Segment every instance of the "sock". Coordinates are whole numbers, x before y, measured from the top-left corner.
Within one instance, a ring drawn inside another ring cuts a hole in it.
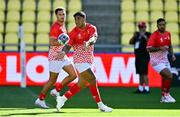
[[[163,96],[167,93],[169,93],[171,85],[172,80],[170,79],[162,79],[162,96]]]
[[[91,93],[93,97],[96,102],[96,103],[101,102],[101,98],[99,92],[97,85],[90,85],[90,87],[89,88]]]
[[[99,108],[104,105],[102,102],[102,101],[98,102],[97,104]]]
[[[76,84],[72,86],[64,95],[67,99],[71,98],[73,96],[81,90],[81,88]]]
[[[42,100],[44,100],[46,96],[44,93],[40,93],[39,95],[39,99]]]
[[[149,86],[146,85],[145,88],[146,91],[149,91]]]
[[[143,86],[141,85],[138,86],[139,91],[143,92],[141,91],[143,91]]]
[[[60,83],[58,83],[55,88],[58,93],[64,86]]]

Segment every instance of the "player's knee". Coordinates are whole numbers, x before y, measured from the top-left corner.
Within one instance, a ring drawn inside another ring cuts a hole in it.
[[[71,74],[69,75],[71,79],[74,79],[78,76],[75,74]]]

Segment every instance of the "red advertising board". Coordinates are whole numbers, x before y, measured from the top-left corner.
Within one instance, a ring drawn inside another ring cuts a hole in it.
[[[135,70],[134,59],[135,61],[134,54],[95,54],[94,64],[93,67],[93,71],[95,72],[99,86],[116,86],[131,87],[136,86],[139,82],[139,77],[136,73]],[[30,86],[41,86],[48,80],[49,74],[49,67],[48,62],[47,53],[39,53],[33,52],[35,53],[27,53],[26,56],[26,77],[27,85]],[[20,59],[20,54],[15,52],[16,53],[12,53],[6,52],[8,53],[0,53],[0,85],[20,85],[21,80]],[[161,79],[157,72],[155,72],[153,68],[149,64],[149,73],[148,75],[149,79],[149,83],[151,87],[159,87],[161,84]],[[67,74],[63,71],[59,74],[58,81],[59,83]],[[76,80],[73,82],[77,82],[77,78]],[[70,54],[69,56],[71,58],[72,58]]]

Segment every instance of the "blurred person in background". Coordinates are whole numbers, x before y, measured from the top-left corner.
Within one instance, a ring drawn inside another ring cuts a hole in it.
[[[70,40],[67,45],[65,45],[62,52],[58,54],[60,54],[63,57],[68,53],[72,46],[74,51],[73,58],[73,60],[75,67],[77,70],[79,74],[79,79],[78,83],[74,84],[63,96],[57,96],[56,102],[57,100],[57,105],[56,107],[58,111],[61,111],[61,109],[65,102],[70,99],[70,98],[76,94],[83,88],[87,87],[87,83],[91,88],[90,89],[93,93],[93,97],[95,100],[97,104],[100,111],[105,112],[112,112],[112,108],[108,107],[109,106],[104,105],[99,95],[99,91],[97,87],[96,77],[91,68],[94,60],[94,53],[93,55],[94,49],[94,44],[96,43],[97,37],[97,30],[95,26],[91,24],[86,22],[86,14],[82,11],[74,13],[74,17],[75,23],[76,25],[69,34]]]
[[[147,48],[147,49],[150,54],[150,62],[154,69],[161,75],[162,79],[162,84],[161,88],[162,92],[162,96],[160,100],[161,103],[175,103],[176,101],[170,94],[170,90],[172,79],[171,67],[168,58],[168,54],[172,55],[171,56],[172,61],[175,61],[176,58],[173,52],[173,50],[171,42],[171,33],[167,31],[166,30],[166,23],[165,19],[161,18],[160,17],[157,21],[157,30],[154,32],[153,32],[148,41]]]
[[[140,22],[139,21],[138,26],[139,31],[135,32],[133,36],[130,40],[129,43],[133,45],[134,45],[135,62],[136,73],[139,74],[139,85],[137,90],[136,93],[148,93],[150,92],[148,78],[148,67],[149,61],[150,57],[149,59],[149,54],[146,49],[147,43],[148,38],[150,37],[151,33],[146,31],[146,23],[144,22]]]

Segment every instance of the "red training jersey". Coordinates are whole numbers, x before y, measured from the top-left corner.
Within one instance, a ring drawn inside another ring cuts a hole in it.
[[[51,38],[58,39],[58,36],[63,33],[67,33],[64,23],[63,25],[61,25],[56,21],[51,27],[49,37]],[[49,53],[48,57],[49,61],[58,60],[62,60],[66,58],[68,56],[66,56],[62,58],[58,58],[58,54],[59,56],[58,52],[60,52],[64,46],[65,45],[62,45],[58,46],[50,46]]]
[[[166,31],[163,34],[158,31],[155,31],[150,37],[147,44],[147,48],[153,47],[157,47],[168,46],[168,48],[171,44],[171,36],[170,32]],[[164,63],[168,62],[168,58],[167,57],[168,51],[158,51],[156,52],[150,52],[150,61],[152,65],[156,65],[160,63]]]
[[[68,43],[68,44],[72,46],[74,50],[73,59],[74,63],[88,63],[92,64],[94,59],[93,50],[94,52],[94,45],[91,45],[89,48],[85,49],[84,46],[84,41],[88,41],[91,37],[96,36],[97,36],[97,31],[96,27],[91,24],[87,23],[86,22],[86,27],[83,29],[81,29],[77,27],[73,28],[71,32],[69,34],[70,39]]]

